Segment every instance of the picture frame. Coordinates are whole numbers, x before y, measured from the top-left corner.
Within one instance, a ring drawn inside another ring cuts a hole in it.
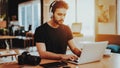
[[[103,5],[98,5],[98,20],[97,18],[98,22],[103,23],[108,23],[109,21],[109,6]]]

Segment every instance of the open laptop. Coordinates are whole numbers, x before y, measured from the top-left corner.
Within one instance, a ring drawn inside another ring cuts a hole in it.
[[[106,46],[107,48],[108,41],[103,41],[105,42],[95,42],[87,43],[83,44],[82,51],[80,58],[77,59],[79,60],[70,61],[66,61],[68,62],[76,64],[82,64],[96,61],[100,61],[102,58],[105,52]]]

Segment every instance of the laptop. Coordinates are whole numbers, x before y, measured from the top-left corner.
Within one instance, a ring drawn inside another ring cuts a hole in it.
[[[107,48],[108,41],[103,41],[105,42],[94,42],[82,44],[83,45],[82,50],[81,56],[77,59],[79,60],[70,61],[66,61],[68,62],[76,64],[83,64],[92,62],[99,61],[102,59],[105,52],[106,46]]]

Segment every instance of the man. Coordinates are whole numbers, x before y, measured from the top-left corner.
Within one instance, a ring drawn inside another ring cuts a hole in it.
[[[38,51],[41,57],[41,58],[52,59],[68,60],[71,60],[76,59],[80,56],[81,52],[78,48],[77,49],[73,42],[73,37],[71,31],[69,27],[63,24],[64,18],[65,18],[68,7],[67,3],[61,0],[59,1],[54,1],[50,6],[50,12],[52,12],[53,13],[51,17],[51,20],[50,20],[42,25],[36,29],[35,33],[34,37],[35,35],[35,40]],[[69,47],[75,55],[67,55],[65,54],[67,49],[67,44]]]

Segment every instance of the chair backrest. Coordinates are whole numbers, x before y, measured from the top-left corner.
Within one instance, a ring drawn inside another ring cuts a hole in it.
[[[30,44],[31,42],[33,47],[35,45],[34,40],[34,34],[31,32],[27,32],[26,35],[26,37],[31,37],[32,38],[31,41],[29,39],[30,43],[29,41]]]
[[[26,35],[26,37],[34,37],[34,34],[31,32],[27,32]]]
[[[109,41],[109,44],[116,44],[120,45],[120,35],[112,34],[97,34],[95,40],[96,42],[103,41]]]

